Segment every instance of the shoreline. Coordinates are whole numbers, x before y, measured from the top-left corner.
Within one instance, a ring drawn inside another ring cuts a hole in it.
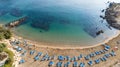
[[[25,38],[12,34],[14,35],[10,38],[12,39],[6,40],[1,41],[4,43],[7,43],[8,45],[8,49],[10,49],[15,54],[14,59],[13,65],[15,65],[15,67],[18,67],[29,66],[29,63],[31,63],[35,60],[31,59],[32,57],[31,58],[28,52],[26,56],[26,57],[23,58],[27,61],[26,62],[25,64],[19,64],[20,59],[24,57],[22,57],[21,58],[20,53],[16,52],[17,51],[13,49],[12,45],[10,45],[10,42],[8,41],[17,39],[21,41],[24,40],[25,40],[29,43],[27,44],[32,44],[30,45],[35,46],[35,50],[38,51],[42,51],[40,52],[51,54],[49,55],[54,55],[54,54],[58,56],[59,55],[67,55],[71,56],[71,57],[75,55],[78,56],[80,52],[81,53],[84,55],[85,53],[85,55],[91,53],[89,52],[97,51],[101,49],[103,49],[102,44],[108,43],[107,44],[112,47],[110,48],[112,49],[117,45],[112,43],[119,41],[117,40],[120,39],[119,36],[120,38],[120,31],[118,30],[115,34],[115,35],[98,44],[92,45],[93,46],[78,47],[60,47],[52,46],[44,45],[41,43],[35,42],[37,41],[32,41],[28,39],[23,39]],[[120,59],[119,57],[118,59],[113,61],[116,61],[111,64],[107,64],[109,65],[112,65],[117,61]],[[33,66],[31,67],[37,67],[35,66],[34,65],[34,64],[38,64],[39,63],[35,63],[29,67]],[[47,65],[42,64],[40,65],[43,65],[39,67],[43,67]],[[45,63],[48,64],[47,60]],[[32,60],[30,61],[28,63],[28,60]],[[119,53],[117,50],[117,54]],[[88,61],[82,60],[86,62]],[[28,49],[25,50],[29,51]],[[22,44],[21,47],[23,46]],[[56,60],[55,62],[57,62]],[[110,62],[109,60],[108,62]],[[41,61],[40,63],[42,63]],[[102,64],[104,64],[103,62]],[[51,52],[52,51],[54,52]]]
[[[37,47],[49,48],[56,49],[83,49],[96,47],[109,42],[110,41],[120,35],[120,31],[118,30],[117,29],[117,33],[113,36],[105,40],[100,43],[88,46],[78,46],[72,47],[74,46],[69,47],[65,46],[61,47],[63,46],[59,46],[51,45],[53,46],[45,45],[43,45],[47,43],[42,43],[35,41],[33,41],[29,39],[25,39],[27,41],[31,43]],[[23,39],[25,38],[20,36],[15,35],[13,37],[17,38],[16,37],[18,38]]]

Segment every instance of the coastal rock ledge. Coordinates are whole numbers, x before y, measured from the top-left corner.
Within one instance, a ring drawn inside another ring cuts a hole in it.
[[[120,3],[116,3],[112,2],[113,3],[110,3],[108,8],[106,9],[105,13],[105,17],[104,17],[110,26],[114,27],[115,28],[120,30]]]

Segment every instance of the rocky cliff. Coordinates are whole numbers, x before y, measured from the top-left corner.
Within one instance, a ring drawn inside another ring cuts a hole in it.
[[[113,3],[110,3],[108,8],[106,9],[105,13],[105,17],[104,17],[110,26],[114,27],[115,28],[120,30],[120,3],[116,3],[112,2]]]

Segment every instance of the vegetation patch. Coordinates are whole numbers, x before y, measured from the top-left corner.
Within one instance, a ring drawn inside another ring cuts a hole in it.
[[[7,50],[6,44],[2,43],[0,43],[0,51],[2,52],[6,52],[8,54],[8,58],[7,61],[6,61],[4,66],[1,67],[12,67],[13,61],[14,63],[14,57],[13,59],[14,55],[13,52],[8,49]]]
[[[0,27],[0,40],[5,39],[10,39],[12,35],[11,31],[8,29],[6,29],[2,27]]]

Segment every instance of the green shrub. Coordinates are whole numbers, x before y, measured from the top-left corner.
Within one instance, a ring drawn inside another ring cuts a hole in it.
[[[10,39],[12,35],[11,31],[7,29],[0,27],[0,40],[5,39]]]

